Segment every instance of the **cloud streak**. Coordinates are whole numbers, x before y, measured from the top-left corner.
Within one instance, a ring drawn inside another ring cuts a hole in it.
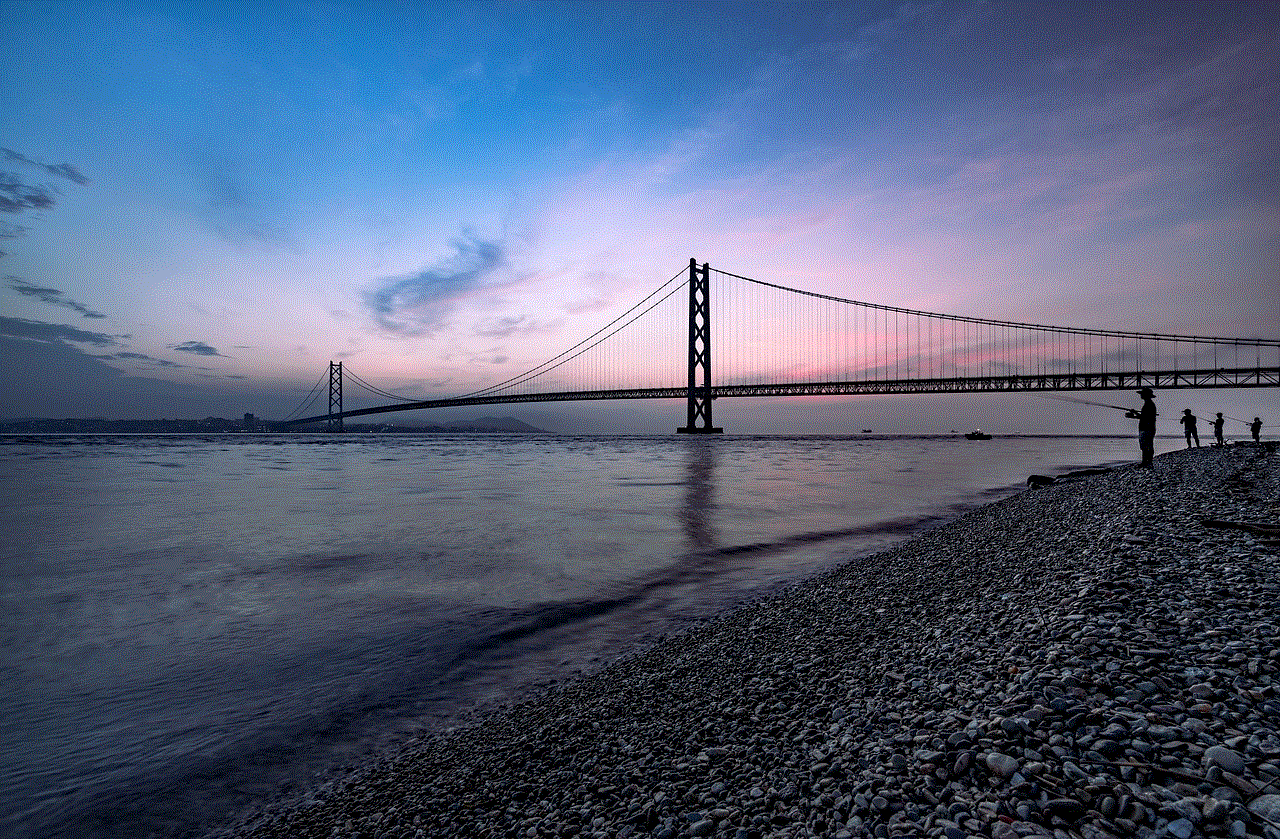
[[[366,293],[364,303],[378,324],[384,331],[403,336],[431,335],[442,328],[459,303],[471,294],[491,286],[494,273],[504,264],[505,252],[502,244],[469,236],[451,243],[456,252],[453,256],[415,274],[382,280],[380,286]]]
[[[42,210],[53,206],[55,202],[52,191],[49,187],[25,184],[14,174],[0,172],[0,213],[20,214],[27,210]]]
[[[119,338],[126,337],[78,329],[69,326],[6,316],[0,316],[0,334],[21,339],[45,343],[87,343],[96,346],[120,346]]]
[[[12,275],[4,277],[8,282],[8,287],[17,293],[37,299],[49,304],[65,307],[77,312],[86,318],[99,319],[106,318],[104,314],[95,311],[72,299],[65,296],[64,292],[57,289],[35,285]]]
[[[131,352],[118,352],[118,353],[99,355],[93,357],[105,360],[117,359],[122,360],[134,361],[158,367],[171,368],[188,369],[188,365],[183,365],[169,360],[156,358],[141,353]]]
[[[45,210],[57,203],[54,197],[58,190],[46,185],[25,183],[16,173],[0,172],[0,212],[19,214],[27,210]],[[90,180],[70,164],[46,165],[30,159],[10,149],[4,148],[0,150],[6,163],[16,162],[37,168],[47,173],[62,177],[81,185],[89,184]],[[13,238],[22,232],[21,228],[6,226],[0,238]]]
[[[199,341],[191,340],[174,345],[170,345],[169,349],[201,356],[212,357],[225,357],[214,348],[206,343]]]
[[[268,219],[273,210],[256,200],[247,180],[228,161],[210,160],[203,165],[199,174],[200,184],[207,202],[199,210],[204,222],[226,242],[251,242],[272,246],[290,246],[294,244],[286,228]]]
[[[44,164],[28,158],[18,152],[3,147],[0,151],[4,156],[6,162],[16,162],[25,164],[35,167],[53,175],[61,177],[81,185],[86,185],[90,183],[90,179],[85,176],[74,166],[65,162],[54,165]]]
[[[55,188],[41,184],[27,184],[17,174],[10,172],[0,172],[0,212],[16,216],[29,210],[38,211],[51,208],[56,202],[54,195],[59,193]],[[38,168],[48,173],[62,177],[81,185],[89,183],[89,179],[70,164],[45,165],[30,159],[10,149],[0,149],[6,163],[18,163]],[[26,234],[30,228],[10,222],[0,222],[0,239],[16,239]],[[0,251],[0,257],[6,256],[8,252]]]

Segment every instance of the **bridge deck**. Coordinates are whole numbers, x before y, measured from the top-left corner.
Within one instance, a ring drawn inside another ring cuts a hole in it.
[[[1133,390],[1144,386],[1159,390],[1267,387],[1280,386],[1280,367],[1252,367],[1227,369],[1145,372],[1101,372],[994,376],[768,384],[715,385],[712,389],[713,398],[774,396],[1024,392]],[[688,387],[621,389],[521,394],[503,394],[404,402],[315,416],[275,423],[279,429],[345,418],[423,409],[479,405],[627,399],[685,399],[688,394]]]

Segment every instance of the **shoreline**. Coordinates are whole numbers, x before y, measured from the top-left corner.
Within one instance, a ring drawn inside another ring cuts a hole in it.
[[[510,704],[481,710],[454,727],[407,744],[396,752],[209,837],[339,836],[947,836],[1069,835],[1280,836],[1280,603],[1280,554],[1270,537],[1235,528],[1204,527],[1201,520],[1280,521],[1280,457],[1263,447],[1177,450],[1158,457],[1155,472],[1126,467],[1066,480],[989,504],[877,554],[850,563],[658,641],[654,646]]]

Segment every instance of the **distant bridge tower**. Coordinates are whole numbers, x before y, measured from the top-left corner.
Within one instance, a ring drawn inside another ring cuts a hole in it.
[[[342,362],[329,362],[329,416],[327,426],[327,432],[340,432],[344,430],[342,413],[343,409],[342,386]]]
[[[712,415],[711,352],[711,323],[709,265],[704,262],[700,268],[692,257],[689,264],[689,331],[687,425],[676,430],[681,433],[721,433],[723,429],[714,427]]]

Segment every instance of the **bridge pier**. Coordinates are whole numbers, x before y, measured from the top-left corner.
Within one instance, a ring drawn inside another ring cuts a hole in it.
[[[723,429],[714,427],[712,416],[711,355],[711,323],[709,273],[709,264],[704,262],[700,268],[692,257],[689,264],[689,351],[688,370],[687,423],[685,427],[677,428],[677,432],[695,434],[722,433]]]

